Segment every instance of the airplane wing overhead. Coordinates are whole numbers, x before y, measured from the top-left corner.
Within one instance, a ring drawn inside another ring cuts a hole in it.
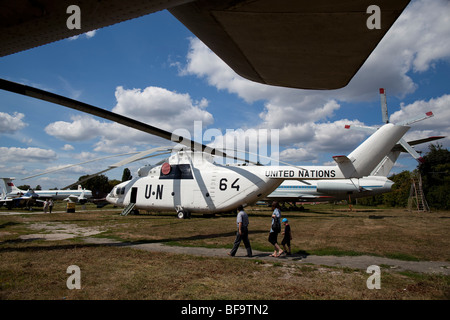
[[[12,1],[0,0],[0,57],[25,50],[111,25],[185,3],[193,0],[114,0],[102,1],[82,0],[78,1],[68,0],[16,0]],[[67,13],[69,5],[77,4],[81,12],[81,29],[71,29],[67,28],[67,21],[73,12]]]
[[[325,0],[181,0],[141,0],[75,1],[81,11],[81,29],[68,29],[66,23],[70,15],[66,9],[75,2],[71,0],[24,0],[8,1],[0,0],[0,57],[32,48],[161,10],[167,9],[241,76],[254,81],[272,85],[308,89],[334,89],[342,87],[348,83],[407,5],[411,0],[363,0],[347,1]],[[367,22],[372,13],[367,13],[367,8],[372,5],[377,5],[380,9],[381,29],[368,29]]]
[[[240,75],[254,81],[271,85],[309,89],[336,89],[345,86],[359,69],[410,1],[406,0],[369,0],[347,1],[323,0],[314,1],[308,0],[245,0],[241,1],[231,0],[199,0],[169,9],[169,11],[208,46],[215,53]],[[366,11],[371,4],[380,7],[381,29],[369,29],[366,24],[370,16]]]

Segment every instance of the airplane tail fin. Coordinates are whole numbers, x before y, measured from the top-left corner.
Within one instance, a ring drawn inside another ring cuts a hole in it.
[[[400,139],[400,143],[396,144],[389,154],[384,158],[376,168],[372,171],[371,176],[383,176],[387,177],[399,156],[402,152],[407,152],[411,154],[417,161],[423,162],[423,158],[414,150],[414,152],[411,152],[412,146],[437,140],[444,138],[446,136],[434,136],[430,137],[417,140],[410,141],[402,143],[402,139]],[[417,157],[413,156],[417,153]],[[404,148],[406,144],[407,148]]]
[[[14,192],[21,192],[21,190],[16,187],[12,181],[15,179],[13,178],[0,178],[1,179],[4,181],[5,189],[5,194],[8,194]]]
[[[384,125],[373,134],[357,148],[347,156],[339,156],[333,157],[341,170],[347,178],[367,176],[372,172],[403,136],[408,131],[410,127],[406,126],[400,126],[389,123]]]
[[[401,152],[402,151],[397,151],[391,150],[391,152],[386,156],[383,159],[378,165],[371,173],[370,176],[378,176],[387,177],[389,174],[399,156]]]

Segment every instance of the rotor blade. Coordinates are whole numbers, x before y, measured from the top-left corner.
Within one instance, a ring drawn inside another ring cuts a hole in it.
[[[413,123],[427,119],[434,116],[433,112],[431,111],[427,112],[426,111],[425,115],[422,114],[410,119],[397,123],[395,124],[400,125],[409,125]]]
[[[82,162],[76,164],[72,164],[68,165],[55,169],[50,170],[34,175],[23,178],[20,180],[25,180],[39,176],[59,171],[75,166],[92,162],[98,161],[109,158],[122,156],[127,155],[135,154],[139,152],[129,152],[131,153],[127,153],[121,154],[108,156],[94,159]]]
[[[113,169],[123,166],[129,163],[141,160],[145,157],[145,158],[155,157],[160,155],[162,154],[157,154],[149,156],[146,157],[146,155],[159,151],[163,151],[168,149],[168,147],[158,147],[140,152],[138,154],[111,165],[106,169],[96,173],[90,175],[85,178],[63,188],[61,189],[67,189],[77,184],[80,184],[96,176],[106,172]]]
[[[155,152],[162,151],[170,150],[172,148],[168,147],[157,147],[151,149],[140,152],[139,153],[132,156],[109,166],[107,167],[111,168],[115,168],[126,165],[126,164],[140,160],[147,155]]]
[[[10,81],[4,79],[0,79],[0,89],[46,101],[84,112],[99,117],[122,124],[129,127],[160,137],[167,140],[182,144],[195,150],[204,152],[217,156],[230,157],[221,151],[183,137],[158,128],[118,114],[104,109],[59,95],[39,89]]]
[[[417,140],[412,141],[408,141],[408,144],[412,146],[415,145],[424,143],[445,138],[447,136],[433,136],[431,137],[425,138]]]
[[[402,137],[399,142],[408,153],[415,159],[421,163],[425,162],[424,161],[424,159],[408,144]]]
[[[389,121],[387,106],[387,103],[386,96],[384,88],[380,88],[379,90],[380,94],[381,103],[382,119],[383,123],[388,123]]]
[[[269,157],[263,156],[256,153],[254,153],[247,151],[235,149],[223,149],[226,150],[230,150],[235,152],[239,152],[246,153],[251,155],[255,155],[261,158],[264,158],[269,160],[273,160],[280,163],[297,168],[298,169],[305,170],[307,170],[303,168],[286,162]],[[260,165],[259,161],[258,163],[251,162],[254,164]]]
[[[230,158],[233,157],[233,159],[256,165],[260,165],[259,162],[256,162],[245,159],[240,158],[236,156],[229,156],[231,155],[227,156]],[[221,150],[229,150],[235,152],[241,152],[245,153],[252,154],[252,153],[245,151],[241,151],[234,149],[228,149],[226,148]],[[254,152],[253,154],[255,155]]]
[[[113,168],[110,168],[103,170],[99,172],[92,174],[88,176],[82,180],[80,180],[65,187],[60,190],[63,190],[68,189],[73,186],[79,184],[80,184],[94,177],[110,170],[115,169]]]
[[[359,125],[345,125],[345,129],[354,129],[365,132],[372,134],[378,130],[378,128],[374,127],[365,126]]]
[[[165,152],[162,152],[155,155],[148,156],[144,157],[141,158],[136,160],[137,161],[144,160],[149,158],[165,155],[173,153],[169,151]],[[162,160],[163,162],[159,161],[161,162],[160,164],[159,162],[153,166],[156,166],[165,162],[168,158],[164,158],[166,159]]]

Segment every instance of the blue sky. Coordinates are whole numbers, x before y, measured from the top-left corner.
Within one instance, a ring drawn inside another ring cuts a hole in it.
[[[294,164],[331,164],[333,155],[349,153],[367,137],[364,133],[344,129],[344,124],[363,124],[372,126],[381,124],[379,87],[386,88],[390,122],[397,122],[431,110],[435,114],[433,118],[414,124],[405,138],[409,140],[436,135],[449,135],[450,107],[450,2],[443,0],[412,1],[347,87],[337,90],[317,91],[280,88],[253,83],[238,76],[167,11],[163,11],[91,32],[72,39],[67,39],[5,57],[0,58],[0,77],[6,79],[37,87],[126,115],[170,131],[181,129],[193,131],[194,121],[202,121],[203,129],[216,129],[225,134],[226,130],[279,129],[280,148],[279,159]],[[143,150],[167,143],[148,135],[67,108],[6,92],[0,90],[0,177],[16,177],[15,185],[28,184],[34,187],[39,184],[44,188],[63,187],[76,181],[79,176],[99,171],[120,159],[111,159],[78,166],[53,174],[22,181],[22,178],[52,168],[114,154]],[[406,155],[401,157],[392,172],[415,169],[417,162]],[[139,166],[158,161],[150,159],[128,166],[134,175]],[[109,178],[121,178],[123,167],[106,173]],[[450,143],[447,138],[439,141],[448,149]],[[415,149],[427,152],[427,144]]]

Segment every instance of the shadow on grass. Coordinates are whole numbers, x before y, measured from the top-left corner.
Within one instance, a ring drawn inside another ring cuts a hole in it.
[[[48,246],[44,244],[40,246],[30,246],[22,247],[18,246],[10,247],[0,247],[0,253],[5,252],[21,252],[40,251],[61,250],[81,248],[110,247],[130,246],[144,244],[160,243],[175,244],[181,246],[185,246],[180,242],[187,241],[204,240],[225,237],[235,236],[237,232],[233,231],[234,232],[217,233],[201,235],[195,235],[187,237],[177,237],[160,239],[150,240],[124,241],[117,239],[116,242],[108,243],[86,244],[88,243],[76,244],[64,244],[50,245]],[[0,242],[0,246],[14,245],[18,245],[26,243],[30,243],[36,241],[42,241],[42,238],[37,238],[33,239],[17,239],[7,240]],[[251,234],[263,233],[267,233],[267,230],[253,230]],[[111,239],[110,237],[105,239]]]

